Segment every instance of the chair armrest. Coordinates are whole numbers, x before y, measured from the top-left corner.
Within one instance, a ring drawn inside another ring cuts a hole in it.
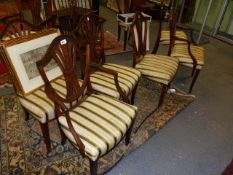
[[[183,30],[188,30],[190,31],[195,30],[193,28],[181,25],[182,24],[176,24],[176,27]]]
[[[115,71],[104,67],[100,65],[95,63],[91,63],[91,67],[92,67],[99,70],[112,75],[114,76],[114,83],[118,92],[120,94],[120,98],[121,96],[123,100],[124,101],[129,103],[129,99],[128,98],[123,91],[119,84],[118,77],[118,73]]]
[[[194,42],[183,38],[180,38],[176,36],[174,36],[175,40],[177,40],[187,42],[187,44],[198,45]]]
[[[95,63],[91,63],[90,65],[92,65],[90,66],[101,71],[105,72],[114,76],[115,78],[115,76],[118,77],[118,73],[115,71],[104,67],[100,65]]]
[[[175,40],[177,40],[187,42],[188,46],[188,52],[193,62],[193,64],[196,68],[197,62],[197,61],[191,51],[191,46],[193,43],[188,40],[181,38],[179,38],[175,36]]]
[[[188,40],[183,38],[176,37],[178,36],[173,36],[176,42],[176,40],[187,42],[185,43],[190,44],[192,43]]]
[[[184,26],[180,24],[176,24],[176,27],[182,30],[186,31],[190,31],[190,34],[191,42],[196,45],[198,44],[194,41],[193,35],[193,32],[196,31],[195,29],[190,27]]]

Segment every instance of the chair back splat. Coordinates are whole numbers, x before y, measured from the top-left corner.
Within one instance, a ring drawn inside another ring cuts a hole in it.
[[[172,55],[171,54],[172,48],[173,48],[175,44],[176,32],[176,14],[175,12],[171,12],[170,16],[171,14],[171,16],[169,20],[170,37],[170,39],[169,37],[170,41],[168,52],[168,56]]]
[[[102,64],[105,63],[104,44],[104,34],[103,25],[106,20],[103,18],[93,13],[89,13],[81,18],[79,23],[75,30],[73,32],[75,36],[80,35],[85,37],[86,42],[90,45],[91,55],[91,62],[98,63]]]
[[[78,47],[78,43],[71,36],[65,35],[61,35],[54,40],[50,46],[46,54],[43,59],[37,62],[38,69],[45,83],[45,90],[48,95],[52,100],[56,102],[60,109],[67,111],[66,110],[65,103],[71,104],[78,101],[87,94],[91,92],[91,88],[89,84],[89,66],[90,62],[89,53],[89,48],[88,46],[86,59],[81,58],[83,57],[81,49]],[[59,95],[53,88],[45,73],[44,67],[49,63],[53,58],[60,68],[63,74],[66,83],[66,87],[67,91],[66,95],[64,96]],[[78,82],[77,63],[77,57],[80,58],[80,61],[85,61],[85,70],[84,79],[82,83]],[[61,111],[56,111],[59,112]]]
[[[163,24],[163,20],[164,21],[166,16],[164,15],[168,15],[166,13],[166,9],[164,4],[164,0],[161,0],[160,7],[160,12],[159,25],[157,37],[157,39],[156,39],[154,47],[152,51],[152,54],[156,54],[157,50],[158,50],[159,44],[161,37],[161,33]]]
[[[147,50],[146,46],[147,44],[148,26],[147,23],[149,18],[147,16],[143,16],[143,14],[139,11],[135,13],[134,19],[134,23],[131,28],[132,31],[130,32],[134,33],[133,38],[133,47],[134,53],[133,51],[134,56],[133,63],[133,68],[139,61],[140,63],[141,58],[146,54]]]

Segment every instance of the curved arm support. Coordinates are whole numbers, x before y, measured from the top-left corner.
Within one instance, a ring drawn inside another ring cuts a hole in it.
[[[91,67],[92,67],[99,70],[112,75],[114,76],[114,82],[117,90],[120,95],[120,96],[123,100],[125,102],[129,103],[129,99],[128,98],[123,91],[119,84],[118,77],[118,73],[115,71],[104,67],[100,65],[95,63],[91,63]]]

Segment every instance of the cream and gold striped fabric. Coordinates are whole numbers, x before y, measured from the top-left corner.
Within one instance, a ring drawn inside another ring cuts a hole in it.
[[[44,88],[41,88],[37,90],[26,96],[19,96],[19,99],[22,106],[27,109],[28,112],[34,117],[42,123],[46,123],[47,121],[55,118],[54,108],[54,104],[47,96],[44,90]],[[66,94],[66,87],[64,77],[59,77],[61,78],[57,79],[51,83],[54,88],[55,88],[57,93],[62,96],[64,97]]]
[[[139,77],[140,79],[141,75],[140,71],[139,71],[134,68],[129,67],[116,64],[106,63],[102,65],[104,66],[103,67],[116,71],[118,74],[118,81],[120,86],[125,94],[126,95],[127,95],[132,91],[139,80]],[[96,71],[90,75],[90,78],[93,90],[102,94],[108,95],[115,98],[119,99],[120,97],[120,95],[116,88],[114,81],[114,76],[104,72],[98,71]]]
[[[167,85],[173,78],[177,70],[178,64],[179,63],[177,58],[162,55],[148,54],[144,56],[143,60],[136,65],[136,67],[140,72],[141,70],[142,75],[146,76],[149,79],[162,83]]]
[[[171,56],[176,57],[178,58],[180,63],[184,65],[189,67],[193,67],[193,62],[191,57],[188,51],[188,45],[184,45],[182,44],[180,45],[174,45],[171,55]],[[199,69],[201,69],[204,64],[204,49],[203,47],[191,45],[191,52],[197,61],[198,66],[196,67]]]
[[[161,33],[161,37],[160,42],[163,44],[170,44],[170,31],[166,30],[162,30]],[[183,31],[176,31],[176,36],[180,38],[185,39],[187,40],[187,36],[185,32]],[[175,43],[178,44],[185,43],[187,42],[183,41],[176,40]]]
[[[135,118],[137,109],[136,107],[125,103],[113,98],[102,95],[93,94],[86,99],[82,104],[69,112],[73,126],[76,132],[77,132],[85,146],[85,153],[91,160],[95,161],[99,157],[107,152],[112,148],[122,139],[125,134],[127,130],[131,125],[133,119]],[[75,145],[77,145],[72,134],[69,129],[65,116],[59,116],[59,122],[62,129],[69,140]]]

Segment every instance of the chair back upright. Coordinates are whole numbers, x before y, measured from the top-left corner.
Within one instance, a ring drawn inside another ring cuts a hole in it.
[[[176,36],[176,14],[173,10],[171,13],[170,11],[169,25],[170,37],[170,41],[168,53],[168,56],[170,56],[173,48],[175,44]]]
[[[96,64],[101,64],[105,63],[104,43],[104,34],[103,25],[106,20],[103,18],[93,13],[90,13],[82,17],[78,25],[74,31],[74,35],[77,35],[77,33],[85,38],[86,42],[90,45],[91,55],[91,62],[98,63]]]
[[[149,32],[147,23],[149,18],[148,17],[143,15],[141,12],[137,11],[135,14],[134,19],[134,21],[132,25],[131,26],[131,31],[133,38],[132,37],[133,53],[133,66],[134,68],[136,64],[140,62],[144,55],[146,54],[147,50],[147,39],[148,33],[146,32]]]
[[[153,46],[152,54],[156,54],[157,50],[158,50],[159,44],[161,38],[161,34],[163,29],[163,25],[165,21],[168,22],[170,21],[171,9],[172,9],[171,5],[172,7],[172,0],[171,0],[168,2],[165,0],[161,0],[160,5],[160,11],[159,24],[157,38],[155,41],[154,48]],[[169,27],[170,29],[170,24]]]

